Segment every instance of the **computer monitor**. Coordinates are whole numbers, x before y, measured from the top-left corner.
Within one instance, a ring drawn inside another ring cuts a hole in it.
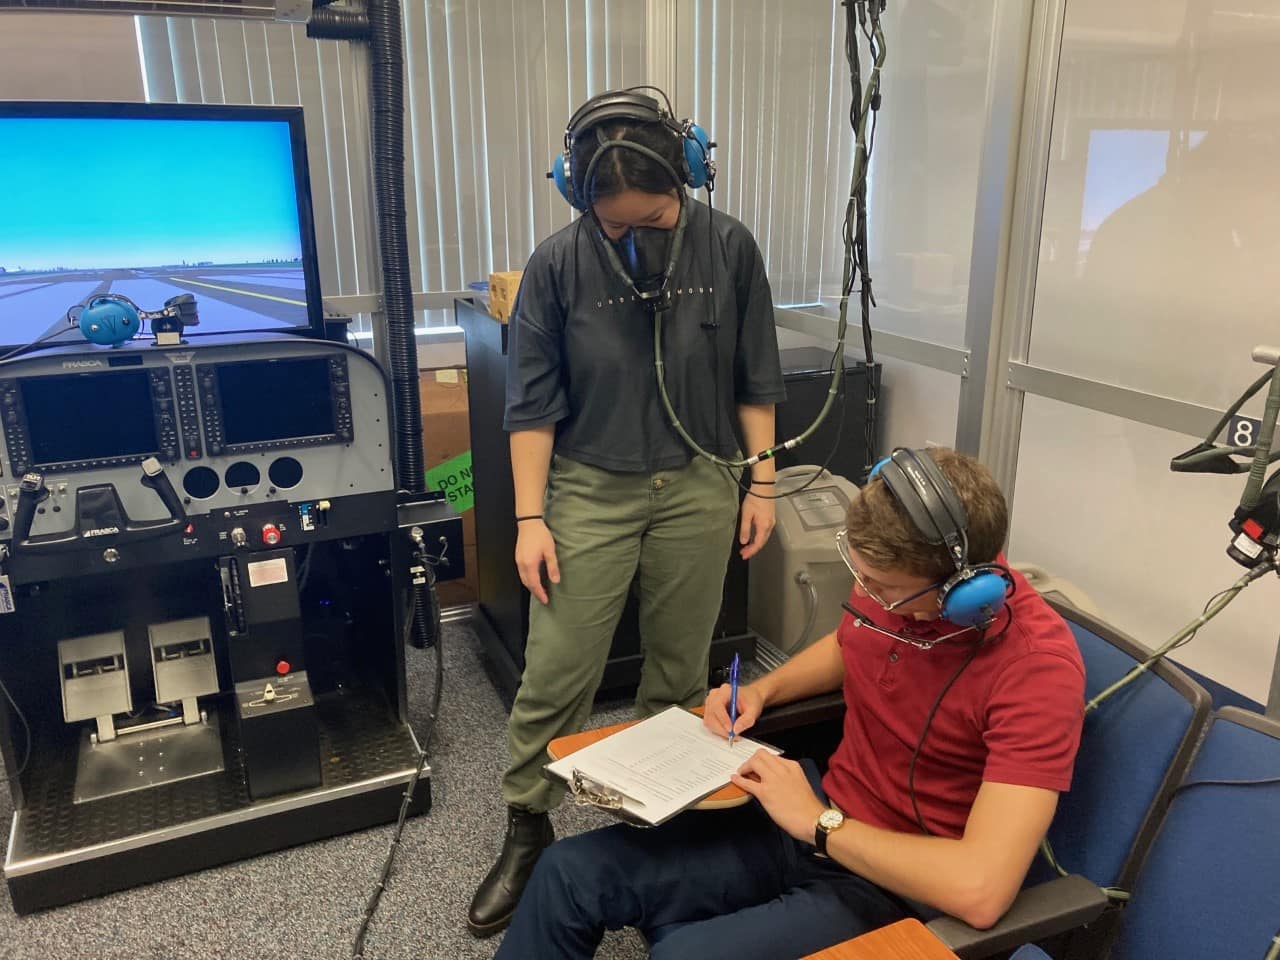
[[[209,105],[34,102],[0,102],[0,333],[0,349],[8,350],[51,335],[55,343],[80,340],[79,330],[67,322],[68,309],[102,293],[122,294],[144,310],[160,310],[168,299],[184,292],[196,296],[199,324],[187,336],[269,330],[324,334],[301,108]]]

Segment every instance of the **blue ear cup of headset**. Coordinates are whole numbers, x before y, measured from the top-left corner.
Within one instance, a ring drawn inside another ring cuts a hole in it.
[[[138,308],[126,297],[114,294],[104,294],[91,297],[79,311],[78,317],[73,315],[76,308],[68,315],[76,321],[85,338],[93,343],[109,346],[116,346],[134,337],[139,331],[141,324]]]
[[[993,620],[1006,602],[1010,584],[1006,573],[997,565],[980,565],[968,567],[951,578],[940,588],[941,614],[943,618],[960,626],[985,626]]]
[[[569,168],[570,164],[568,151],[562,154],[558,154],[553,160],[550,172],[548,176],[555,184],[560,194],[574,209],[585,212],[585,205],[579,203],[573,188]]]
[[[709,154],[712,144],[705,130],[697,124],[690,123],[686,125],[684,144],[685,165],[687,174],[686,183],[694,189],[701,189],[713,179],[713,169],[710,165]]]
[[[630,120],[661,123],[682,140],[683,160],[679,172],[685,184],[695,189],[700,189],[714,182],[715,168],[708,155],[714,144],[702,127],[689,121],[677,122],[659,106],[656,100],[629,90],[602,93],[579,108],[571,119],[565,137],[565,150],[554,157],[547,177],[554,182],[560,194],[575,209],[585,213],[589,204],[577,196],[572,177],[572,144],[583,131],[609,120]]]
[[[901,448],[878,462],[871,470],[868,481],[880,476],[893,496],[901,503],[911,520],[931,544],[961,544],[959,557],[952,551],[958,570],[939,587],[939,608],[943,618],[959,626],[982,627],[992,622],[1005,603],[1013,584],[1012,577],[1004,567],[993,563],[970,565],[967,554],[967,517],[953,487],[929,455]]]

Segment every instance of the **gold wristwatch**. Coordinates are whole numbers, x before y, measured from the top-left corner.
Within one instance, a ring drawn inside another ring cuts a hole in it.
[[[817,819],[815,830],[815,845],[817,854],[824,857],[829,856],[827,852],[827,843],[829,835],[842,826],[845,820],[843,813],[834,807],[823,811]]]

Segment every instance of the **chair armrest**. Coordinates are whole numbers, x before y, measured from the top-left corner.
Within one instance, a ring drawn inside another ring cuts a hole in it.
[[[1022,890],[1011,907],[996,925],[987,930],[978,930],[952,917],[940,917],[927,923],[928,928],[963,960],[988,957],[998,952],[1013,949],[1023,944],[1066,932],[1097,919],[1109,904],[1108,898],[1093,882],[1079,875],[1069,875]]]
[[[841,690],[765,709],[752,728],[750,736],[766,736],[783,731],[834,721],[842,722],[846,707]]]

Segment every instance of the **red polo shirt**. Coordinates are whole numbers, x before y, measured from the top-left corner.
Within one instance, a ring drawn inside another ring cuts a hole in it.
[[[929,727],[916,766],[914,786],[919,811],[930,831],[941,836],[961,837],[973,802],[983,780],[1064,791],[1069,788],[1083,720],[1084,666],[1069,627],[1015,570],[1016,589],[991,631],[1007,625],[1002,636],[982,648],[946,693]],[[919,833],[908,791],[909,764],[935,698],[973,650],[973,632],[924,650],[860,626],[846,613],[836,633],[845,666],[843,690],[847,708],[842,738],[822,782],[829,798],[849,816],[883,828]],[[959,628],[946,621],[921,622],[886,612],[872,600],[853,595],[849,602],[863,617],[886,629],[931,639]]]

